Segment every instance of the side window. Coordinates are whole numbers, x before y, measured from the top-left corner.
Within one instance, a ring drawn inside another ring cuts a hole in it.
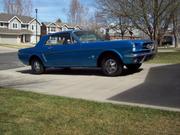
[[[73,44],[73,40],[71,38],[69,33],[65,33],[67,34],[57,34],[50,36],[48,40],[46,41],[46,45],[50,46],[53,45],[69,45]]]

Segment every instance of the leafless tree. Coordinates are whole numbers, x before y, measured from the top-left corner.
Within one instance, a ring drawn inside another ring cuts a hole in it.
[[[107,7],[112,5],[111,4],[113,5],[113,1],[112,4],[110,0],[105,1],[103,0],[97,0],[99,6],[97,6],[97,7],[103,15],[104,18],[106,18],[107,22],[110,24],[112,23],[113,25],[109,25],[109,28],[116,32],[116,33],[120,34],[122,39],[124,39],[125,34],[129,32],[131,33],[132,27],[132,23],[130,21],[129,17],[127,17],[123,12],[119,13],[121,12],[115,12],[111,9]],[[117,5],[114,5],[114,9],[116,6]]]
[[[68,20],[70,24],[80,25],[84,24],[86,20],[85,21],[86,17],[85,16],[87,15],[84,15],[88,12],[88,8],[87,8],[81,4],[79,0],[71,0],[71,1],[68,14]]]
[[[23,11],[22,15],[31,16],[32,14],[33,9],[33,5],[32,0],[21,0],[22,6],[23,7]]]
[[[175,48],[177,48],[179,43],[179,30],[178,32],[180,25],[180,17],[179,12],[180,14],[180,9],[178,8],[174,11],[172,19],[172,24],[173,28],[172,32],[174,36]],[[176,0],[172,0],[172,2],[176,2]]]
[[[105,19],[101,13],[96,11],[97,12],[93,12],[95,13],[90,15],[92,16],[88,18],[87,29],[95,32],[99,32],[97,31],[103,26],[107,27],[106,26],[106,22],[105,24],[106,20],[103,19]]]
[[[176,27],[178,28],[176,29],[177,35],[177,43],[176,47],[180,47],[180,9],[179,7],[176,13],[177,13],[177,21],[176,19],[177,23],[176,24],[178,25]]]
[[[166,32],[173,17],[173,15],[174,11],[178,8],[180,4],[180,0],[174,0],[174,3],[170,0],[98,0],[99,3],[104,11],[111,13],[113,15],[124,15],[128,17],[131,21],[133,25],[134,26],[149,36],[149,38],[159,42],[161,45],[161,40],[164,35]]]
[[[3,1],[4,5],[4,12],[11,14],[20,15],[22,15],[31,16],[32,10],[32,0],[5,0]]]
[[[132,29],[132,27],[130,23],[130,21],[128,17],[122,16],[120,16],[115,19],[113,19],[115,23],[112,24],[114,25],[110,25],[109,28],[113,30],[117,33],[121,35],[121,39],[124,39],[125,34],[133,32],[132,31],[131,27]]]

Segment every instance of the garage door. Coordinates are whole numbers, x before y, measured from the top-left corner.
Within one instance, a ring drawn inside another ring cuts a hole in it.
[[[8,35],[0,35],[0,43],[5,44],[17,44],[17,36],[13,36],[12,34],[12,36]]]

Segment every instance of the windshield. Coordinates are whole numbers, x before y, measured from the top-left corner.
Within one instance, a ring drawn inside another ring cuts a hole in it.
[[[79,31],[74,33],[77,37],[78,37],[81,42],[93,42],[98,41],[102,41],[105,40],[96,34],[92,32],[84,31]]]

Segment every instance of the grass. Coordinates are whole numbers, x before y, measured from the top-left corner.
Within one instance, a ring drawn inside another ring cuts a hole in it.
[[[65,135],[171,135],[180,135],[180,113],[176,112],[172,112],[157,110],[126,106],[116,105],[105,103],[100,103],[74,99],[65,98],[61,97],[49,96],[28,92],[24,92],[10,89],[0,88],[0,135],[41,135],[39,134],[47,135],[54,135],[58,134]]]
[[[169,63],[178,64],[180,63],[180,51],[175,51],[177,52],[158,52],[154,59],[149,61],[148,63],[161,63],[159,64],[163,63],[161,64],[165,63]]]

